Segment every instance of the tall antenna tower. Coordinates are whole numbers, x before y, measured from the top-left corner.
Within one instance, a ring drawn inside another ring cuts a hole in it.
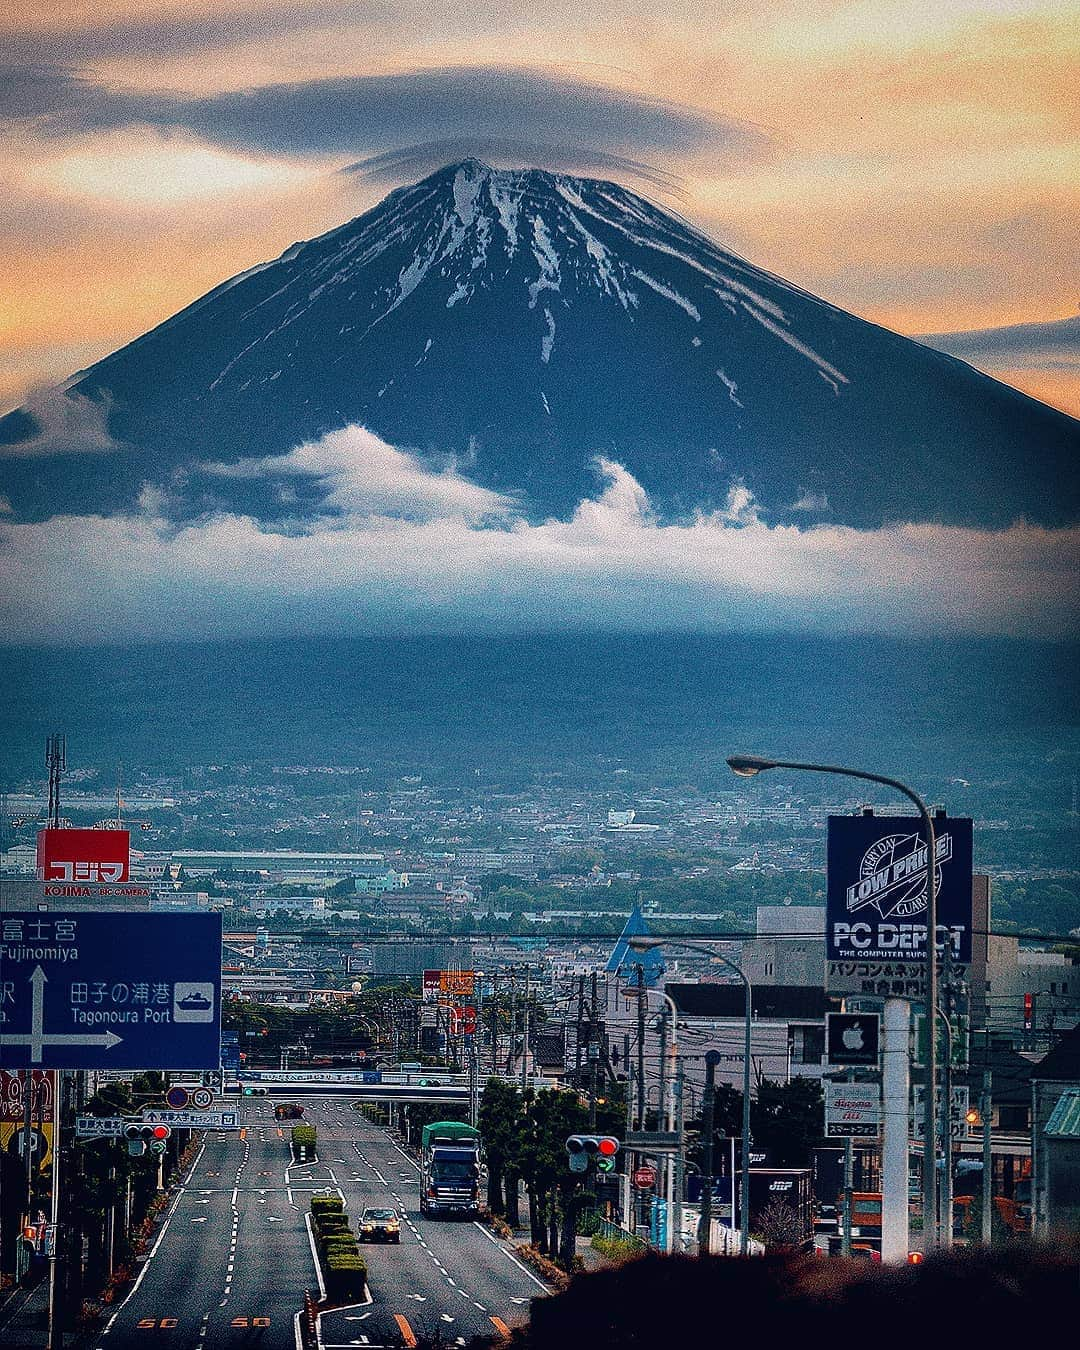
[[[48,828],[59,828],[60,818],[60,787],[62,775],[66,769],[66,737],[58,733],[53,733],[46,738],[45,761],[49,776]]]

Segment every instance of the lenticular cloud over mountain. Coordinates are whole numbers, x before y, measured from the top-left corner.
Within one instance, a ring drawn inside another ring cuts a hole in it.
[[[0,490],[11,509],[0,518],[0,613],[19,638],[55,639],[91,601],[105,631],[152,637],[181,623],[192,633],[442,628],[667,627],[894,630],[913,621],[941,629],[1065,634],[1075,626],[1079,424],[951,358],[851,316],[723,251],[693,229],[617,185],[531,171],[495,171],[469,160],[394,193],[368,214],[233,279],[54,393],[0,420]],[[99,419],[94,438],[65,437],[65,399]],[[31,587],[51,600],[30,622],[19,600]]]

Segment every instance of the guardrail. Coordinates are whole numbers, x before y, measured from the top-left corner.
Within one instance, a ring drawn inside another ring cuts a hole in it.
[[[588,1234],[579,1224],[579,1230],[583,1236],[600,1237],[623,1244],[635,1250],[644,1250],[648,1249],[648,1244],[644,1239],[609,1220],[596,1214],[595,1223]]]

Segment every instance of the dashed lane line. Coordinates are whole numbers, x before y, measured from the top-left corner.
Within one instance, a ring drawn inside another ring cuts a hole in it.
[[[159,1248],[182,1196],[186,1193],[188,1180],[194,1176],[206,1146],[205,1139],[200,1146],[184,1181],[180,1185],[156,1239],[136,1280],[128,1294],[116,1308],[102,1333],[101,1340],[108,1336],[117,1319],[129,1301],[137,1292]]]

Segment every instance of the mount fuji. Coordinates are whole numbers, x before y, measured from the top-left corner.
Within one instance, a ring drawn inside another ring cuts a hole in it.
[[[52,395],[0,419],[0,487],[16,520],[133,511],[149,486],[182,518],[228,509],[268,521],[283,515],[283,480],[275,478],[274,459],[343,427],[357,424],[437,473],[448,471],[513,503],[525,519],[564,518],[596,490],[598,460],[619,463],[640,484],[657,519],[675,521],[730,509],[734,490],[771,524],[831,522],[865,528],[915,520],[1000,529],[1020,519],[1057,527],[1080,517],[1080,423],[926,346],[859,319],[726,252],[695,229],[621,186],[532,170],[498,170],[467,160],[391,193],[374,210],[225,282],[153,330],[76,376]],[[319,479],[293,484],[287,512],[296,517],[326,509]]]

